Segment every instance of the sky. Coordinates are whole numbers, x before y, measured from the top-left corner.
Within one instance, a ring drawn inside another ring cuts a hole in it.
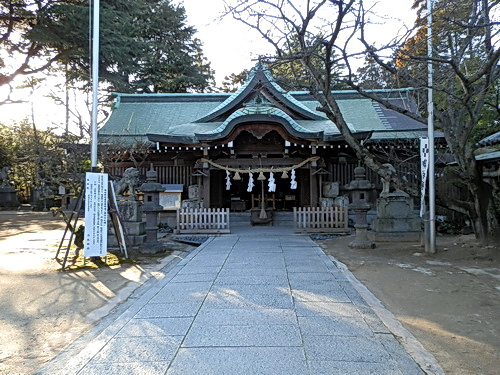
[[[257,33],[241,23],[229,17],[219,19],[224,10],[224,0],[173,0],[183,4],[186,10],[188,24],[195,27],[198,31],[196,37],[202,40],[204,54],[215,71],[216,85],[220,87],[224,77],[233,73],[237,74],[243,70],[252,68],[255,64],[258,57],[272,52],[269,45],[259,37]],[[40,125],[51,123],[53,119],[59,119],[62,124],[64,117],[64,111],[62,107],[56,106],[44,96],[48,89],[47,87],[40,87],[31,97],[31,103],[16,105],[5,105],[0,107],[0,122],[7,124],[26,118],[31,118],[31,109],[33,104],[33,111],[36,123]],[[365,0],[377,3],[376,8],[378,14],[389,19],[400,19],[406,24],[411,26],[415,19],[415,12],[411,10],[412,0]],[[384,22],[378,24],[372,33],[380,41],[395,35],[401,27],[401,21]],[[29,93],[25,91],[20,94],[21,98],[30,99]],[[0,96],[3,90],[0,86]],[[54,85],[50,81],[48,85]]]
[[[188,23],[195,26],[198,31],[197,37],[203,41],[204,46],[203,51],[216,73],[216,81],[219,87],[224,77],[232,73],[239,73],[244,69],[249,69],[253,67],[258,57],[267,53],[272,53],[270,46],[260,38],[258,34],[241,23],[227,16],[221,21],[217,19],[224,10],[224,0],[178,0],[179,3],[183,3],[188,19]],[[394,20],[393,22],[386,22],[377,25],[377,36],[381,39],[393,37],[402,25],[395,19],[400,19],[405,24],[412,26],[416,18],[415,11],[410,10],[414,0],[368,0],[366,2],[375,3],[377,13],[382,17]]]

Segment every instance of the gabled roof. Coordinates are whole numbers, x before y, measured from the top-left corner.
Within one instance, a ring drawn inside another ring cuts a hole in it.
[[[209,113],[195,122],[210,122],[226,118],[246,104],[253,101],[261,95],[267,103],[276,107],[287,113],[290,117],[301,120],[323,120],[324,116],[319,115],[299,102],[291,95],[283,90],[276,82],[266,67],[259,62],[249,73],[247,80],[242,87]]]
[[[154,142],[161,142],[191,145],[206,141],[222,140],[230,135],[239,125],[258,122],[274,124],[281,127],[294,138],[322,142],[337,141],[342,138],[337,127],[318,110],[319,104],[308,92],[285,92],[274,80],[268,70],[259,63],[250,73],[248,79],[241,89],[233,94],[218,93],[196,94],[114,94],[116,99],[111,115],[99,133],[101,142],[118,139],[124,144],[147,140]],[[365,136],[370,132],[372,140],[379,140],[401,138],[417,138],[426,134],[426,126],[404,115],[386,108],[354,91],[334,91],[333,94],[352,132]],[[385,95],[390,102],[412,111],[417,111],[409,89],[398,90],[375,90],[377,95]]]

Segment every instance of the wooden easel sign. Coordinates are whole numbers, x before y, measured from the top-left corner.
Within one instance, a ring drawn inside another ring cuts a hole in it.
[[[87,172],[85,184],[85,221],[84,244],[84,257],[105,257],[107,253],[108,208],[108,175],[104,173],[97,173]]]

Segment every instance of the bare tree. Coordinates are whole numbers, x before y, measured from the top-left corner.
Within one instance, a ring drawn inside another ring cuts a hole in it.
[[[427,122],[420,114],[397,107],[365,90],[356,84],[355,63],[359,57],[367,55],[395,77],[416,88],[427,88],[427,83],[422,78],[422,69],[416,75],[416,67],[427,63],[427,55],[404,53],[402,47],[415,34],[410,28],[383,44],[368,40],[374,34],[367,31],[375,14],[376,7],[366,8],[366,0],[311,0],[298,2],[291,0],[257,0],[231,1],[227,0],[227,12],[256,31],[275,48],[275,55],[267,57],[268,62],[276,64],[299,62],[311,78],[308,89],[320,104],[320,110],[336,125],[346,141],[363,163],[383,178],[390,179],[396,186],[405,189],[405,183],[387,169],[380,160],[357,140],[349,129],[331,90],[341,80],[364,95],[377,101],[422,123]],[[467,213],[475,224],[476,234],[485,241],[498,225],[498,217],[486,214],[492,210],[492,188],[483,181],[480,168],[475,161],[473,144],[468,141],[471,131],[478,122],[488,90],[499,77],[499,48],[493,41],[498,39],[498,24],[489,19],[490,13],[498,9],[498,1],[441,0],[440,5],[462,9],[469,4],[467,17],[458,17],[459,12],[454,12],[453,27],[443,27],[441,38],[449,44],[443,55],[434,54],[432,61],[442,69],[440,84],[435,88],[441,90],[443,97],[436,107],[436,116],[460,168],[472,197],[472,202],[457,202],[454,208]],[[343,76],[337,75],[339,65],[344,65]],[[452,30],[456,32],[445,39],[443,34]],[[398,66],[394,61],[395,51],[399,52]],[[475,65],[470,62],[473,57]],[[468,70],[463,69],[467,63]],[[455,31],[462,29],[460,34]]]

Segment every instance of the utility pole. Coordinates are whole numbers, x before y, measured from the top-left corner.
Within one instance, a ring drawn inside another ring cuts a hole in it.
[[[97,123],[98,101],[99,68],[98,70],[99,63],[99,16],[100,0],[93,0],[92,19],[92,56],[91,54],[92,62],[91,67],[92,77],[92,94],[91,139],[91,165],[92,171],[97,171],[97,146],[98,142],[97,137]]]
[[[435,165],[434,128],[434,116],[433,93],[433,66],[432,57],[433,53],[432,28],[433,0],[427,0],[427,4],[428,14],[427,18],[428,24],[427,46],[428,60],[428,134],[429,160],[429,167],[428,171],[429,181],[429,234],[429,248],[428,252],[434,254],[436,251],[436,237],[435,214],[435,174],[434,170]]]

